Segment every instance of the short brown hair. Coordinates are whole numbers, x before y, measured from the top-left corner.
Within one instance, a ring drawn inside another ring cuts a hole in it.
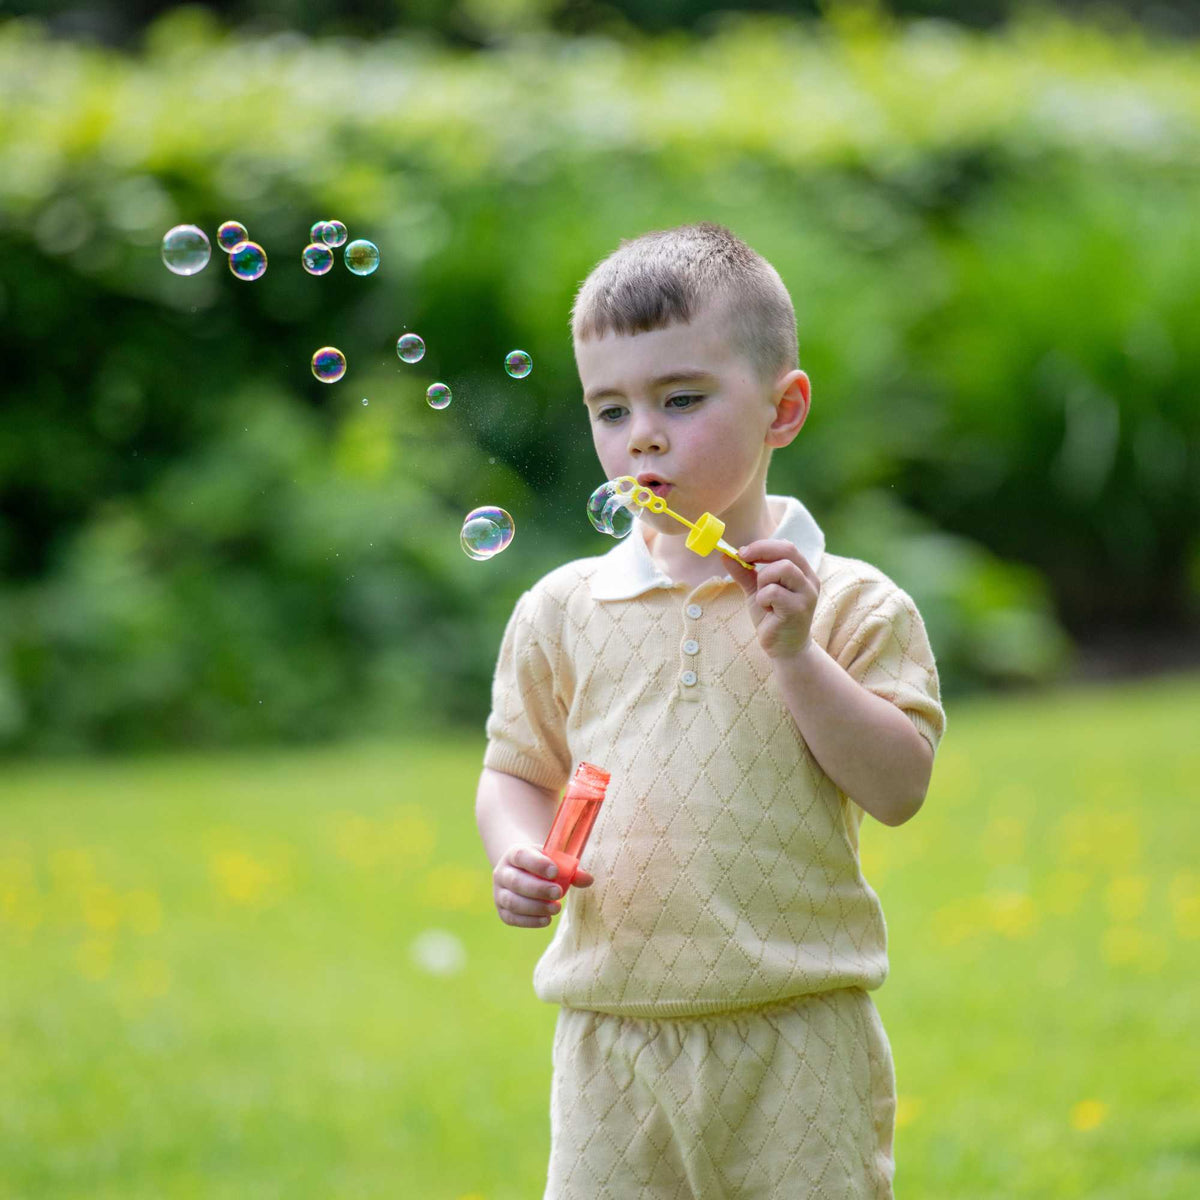
[[[573,338],[581,341],[611,333],[626,335],[663,328],[677,322],[688,322],[712,300],[726,304],[735,347],[744,353],[764,380],[799,365],[794,307],[777,270],[724,226],[706,222],[648,233],[621,242],[617,250],[597,264],[579,288],[572,311]]]

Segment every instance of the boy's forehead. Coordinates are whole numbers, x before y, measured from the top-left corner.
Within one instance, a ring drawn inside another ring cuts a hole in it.
[[[574,345],[577,368],[586,393],[592,389],[616,389],[644,384],[669,372],[717,372],[728,366],[731,354],[726,324],[706,310],[690,322],[675,322],[662,328],[630,334],[609,332],[598,338],[576,339]]]

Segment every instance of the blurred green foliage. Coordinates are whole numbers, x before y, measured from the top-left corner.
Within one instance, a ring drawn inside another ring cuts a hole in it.
[[[368,41],[226,34],[202,9],[180,10],[154,25],[137,57],[53,41],[27,21],[0,29],[0,342],[5,364],[0,464],[0,745],[19,750],[324,737],[365,728],[482,721],[499,633],[517,595],[557,561],[610,548],[582,516],[598,474],[578,395],[566,320],[576,284],[624,236],[699,218],[725,222],[777,265],[796,302],[802,363],[814,382],[814,409],[800,438],[773,462],[770,490],[798,493],[828,530],[830,550],[873,560],[912,593],[928,619],[947,695],[978,684],[1049,679],[1067,662],[1068,642],[1102,628],[1194,621],[1200,578],[1200,344],[1194,336],[1200,292],[1200,75],[1193,48],[1038,17],[986,37],[932,22],[897,25],[842,7],[822,25],[766,18],[730,22],[708,39],[527,36],[485,53],[458,52],[418,35]],[[158,258],[163,231],[185,220],[208,229],[236,216],[271,257],[266,276],[247,285],[215,261],[194,278],[173,277]],[[380,246],[384,263],[375,276],[307,277],[298,260],[312,221],[333,215]],[[513,547],[491,563],[470,562],[456,544],[463,513],[482,502],[506,506],[518,525]],[[312,351],[331,342],[349,357],[347,378],[327,388],[308,371]],[[417,367],[398,362],[393,342],[406,327],[424,335],[430,351]],[[534,374],[513,382],[500,365],[514,345],[534,355]],[[435,378],[455,389],[450,409],[430,411],[422,393]]]

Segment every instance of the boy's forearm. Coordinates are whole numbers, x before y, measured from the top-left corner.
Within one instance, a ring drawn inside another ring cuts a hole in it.
[[[929,744],[899,708],[863,688],[825,651],[811,641],[796,656],[775,660],[775,670],[788,708],[817,763],[845,794],[886,825],[899,825],[911,818],[923,803],[932,772],[933,753]]]
[[[489,862],[494,867],[506,850],[519,843],[533,843],[541,847],[548,835],[558,804],[557,794],[514,776],[484,767],[479,781],[475,808],[477,824]]]

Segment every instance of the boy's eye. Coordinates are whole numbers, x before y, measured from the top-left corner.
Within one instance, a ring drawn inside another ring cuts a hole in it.
[[[621,414],[622,410],[618,407],[611,407],[602,409],[597,412],[597,420],[603,422],[612,423]]]
[[[668,398],[667,404],[669,405],[677,401],[683,402],[676,407],[684,408],[694,406],[694,403],[701,401],[704,397],[698,394],[678,394]]]

